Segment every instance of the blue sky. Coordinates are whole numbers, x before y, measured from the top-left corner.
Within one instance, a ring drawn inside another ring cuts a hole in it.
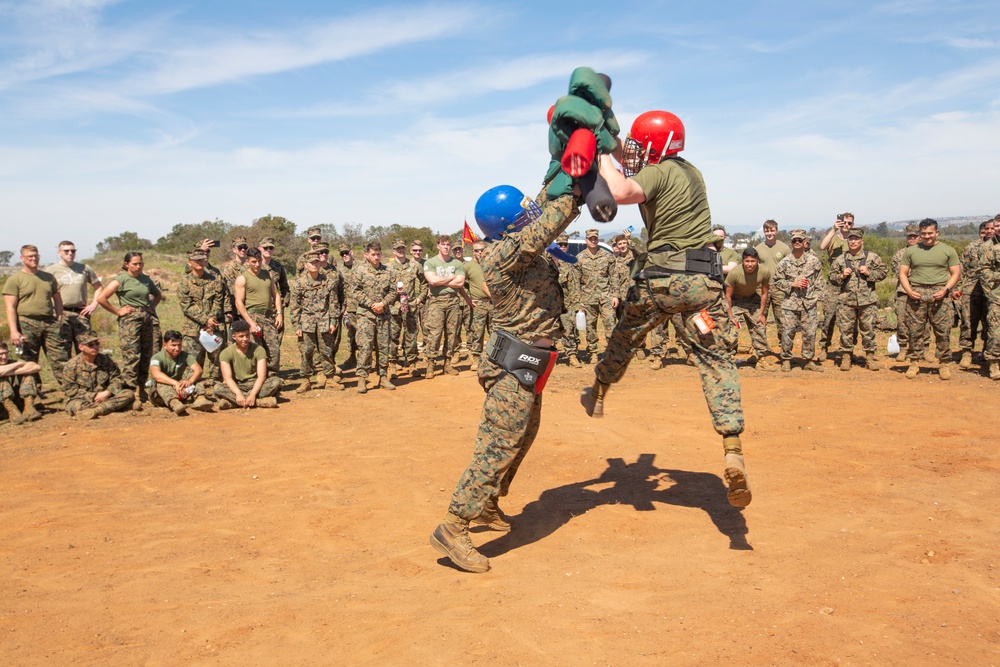
[[[463,3],[193,2],[86,0],[0,1],[0,205],[5,213],[3,250],[34,242],[52,262],[56,243],[67,236],[87,255],[103,237],[130,230],[155,241],[175,224],[215,219],[241,224],[268,213],[287,217],[303,228],[320,223],[409,224],[446,232],[458,230],[484,189],[507,182],[533,195],[548,164],[545,115],[577,66],[587,65],[612,76],[614,108],[624,129],[642,111],[662,107],[679,115],[688,127],[685,156],[705,174],[714,221],[746,231],[773,217],[785,228],[826,226],[839,211],[851,210],[861,225],[910,218],[997,213],[1000,203],[1000,4],[994,1],[770,2]],[[641,222],[632,206],[606,227],[609,232]],[[593,225],[586,212],[571,230]]]

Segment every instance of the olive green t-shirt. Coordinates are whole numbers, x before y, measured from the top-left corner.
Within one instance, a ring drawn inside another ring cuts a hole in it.
[[[641,188],[647,200],[638,207],[649,234],[647,246],[651,253],[668,244],[679,250],[684,250],[700,248],[719,238],[711,233],[711,215],[704,181],[700,171],[684,159],[672,157],[644,168],[632,178]]]
[[[189,353],[181,350],[176,359],[171,358],[164,348],[150,359],[150,367],[157,367],[166,375],[172,379],[178,381],[182,380],[185,371],[191,364],[194,359]]]
[[[773,246],[768,246],[766,242],[762,242],[755,246],[759,256],[759,263],[766,268],[773,275],[779,261],[791,254],[791,250],[789,246],[783,242],[776,239]]]
[[[720,252],[723,266],[735,262],[738,266],[741,262],[741,256],[736,251],[731,248],[724,246]]]
[[[116,292],[121,306],[131,306],[135,308],[148,308],[150,304],[150,296],[160,296],[160,290],[148,275],[140,274],[137,279],[126,272],[122,272],[116,279],[120,283]]]
[[[758,268],[754,273],[747,275],[742,265],[736,267],[727,275],[725,285],[733,287],[733,298],[747,298],[755,295],[757,290],[760,285],[769,285],[772,273],[764,266],[758,263]]]
[[[424,261],[423,269],[423,273],[432,272],[439,276],[444,276],[465,275],[464,262],[457,259],[451,259],[443,262],[437,254]],[[456,289],[449,287],[436,287],[432,286],[429,288],[431,296],[436,296],[447,295],[456,293]]]
[[[920,243],[906,248],[900,261],[900,266],[910,266],[909,281],[912,285],[945,285],[950,278],[949,267],[961,264],[956,250],[946,243],[939,242],[932,246],[926,246]]]
[[[256,276],[247,268],[241,275],[244,277],[246,287],[245,306],[248,311],[254,310],[267,312],[273,309],[271,294],[272,277],[269,271],[262,268]]]
[[[467,262],[464,268],[466,275],[466,284],[470,297],[475,300],[486,299],[486,294],[482,291],[482,286],[485,280],[484,274],[482,268],[478,262],[474,261]]]
[[[40,270],[33,274],[22,271],[16,272],[7,279],[3,287],[3,295],[17,296],[18,300],[16,311],[19,316],[38,318],[54,316],[53,296],[58,292],[58,285],[55,279],[50,273]]]
[[[251,341],[246,354],[241,353],[236,344],[231,344],[225,348],[220,355],[220,362],[226,362],[231,365],[233,377],[236,382],[243,382],[257,379],[257,361],[266,360],[266,352],[263,347]]]
[[[849,252],[849,245],[847,239],[841,238],[839,234],[835,233],[831,242],[827,249],[828,256],[831,262],[843,253]]]

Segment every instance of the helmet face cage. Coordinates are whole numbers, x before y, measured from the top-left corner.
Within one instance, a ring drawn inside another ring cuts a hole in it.
[[[649,155],[651,144],[644,147],[630,136],[626,138],[623,146],[621,166],[626,177],[633,177],[643,168],[649,163]]]
[[[507,232],[514,232],[519,231],[532,222],[538,219],[542,213],[540,206],[533,200],[529,197],[525,196],[521,203],[522,211],[516,215],[511,225],[508,226]]]

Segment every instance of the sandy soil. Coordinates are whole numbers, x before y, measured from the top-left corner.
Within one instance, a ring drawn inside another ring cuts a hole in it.
[[[479,576],[458,571],[426,544],[471,453],[482,396],[473,373],[416,381],[390,392],[313,392],[270,410],[175,417],[160,409],[80,425],[58,413],[25,428],[0,427],[0,513],[0,665],[655,665],[1000,664],[1000,521],[988,503],[1000,473],[997,432],[991,422],[997,386],[974,372],[960,372],[948,383],[929,373],[907,382],[900,367],[876,374],[865,371],[778,374],[744,370],[743,395],[748,427],[744,439],[755,501],[742,512],[728,506],[723,492],[721,442],[711,429],[695,369],[675,363],[656,373],[638,361],[609,397],[604,421],[586,419],[577,401],[593,370],[559,367],[547,390],[541,432],[504,506],[514,526],[510,535],[478,532],[473,537],[494,569]]]

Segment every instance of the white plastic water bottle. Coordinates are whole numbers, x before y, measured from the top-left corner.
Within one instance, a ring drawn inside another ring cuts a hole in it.
[[[586,315],[584,311],[581,310],[576,312],[576,328],[580,331],[586,331]]]

